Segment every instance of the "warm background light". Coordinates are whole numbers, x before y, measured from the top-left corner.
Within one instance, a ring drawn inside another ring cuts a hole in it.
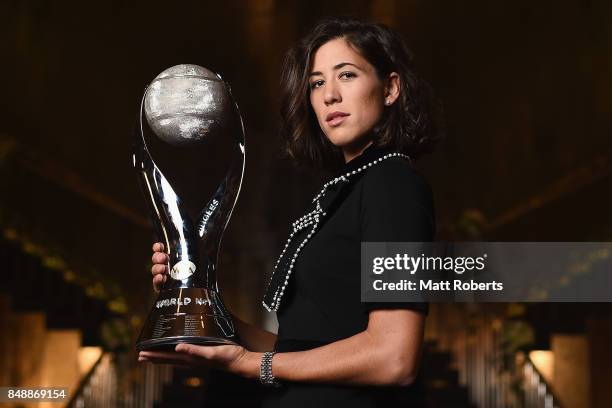
[[[531,360],[536,368],[544,378],[547,383],[551,384],[553,383],[554,361],[554,355],[552,351],[546,350],[534,350],[529,352],[529,356]]]

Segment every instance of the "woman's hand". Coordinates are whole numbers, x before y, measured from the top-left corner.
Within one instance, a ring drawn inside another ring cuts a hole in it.
[[[162,251],[164,251],[164,247],[163,243],[157,243],[153,244],[153,254],[152,259],[153,265],[151,271],[153,275],[153,286],[156,292],[160,291],[167,279],[168,267],[168,255]]]
[[[174,352],[149,351],[140,351],[138,361],[143,362],[149,362],[163,364],[171,364],[190,367],[207,367],[219,369],[250,378],[256,378],[258,375],[259,365],[256,354],[261,354],[249,352],[244,347],[237,345],[204,346],[181,343],[176,346]]]

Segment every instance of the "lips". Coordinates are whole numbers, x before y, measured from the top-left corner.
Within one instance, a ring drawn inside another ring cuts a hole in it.
[[[327,123],[331,126],[337,126],[342,123],[349,114],[344,112],[339,111],[335,111],[327,115],[326,120]]]

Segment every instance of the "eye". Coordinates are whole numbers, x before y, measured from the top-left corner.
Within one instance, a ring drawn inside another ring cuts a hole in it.
[[[348,79],[358,76],[354,73],[349,71],[344,71],[346,72],[342,72],[339,76],[339,78],[344,78]]]
[[[310,88],[313,89],[317,88],[323,85],[324,81],[322,80],[317,80],[315,81],[310,83]]]

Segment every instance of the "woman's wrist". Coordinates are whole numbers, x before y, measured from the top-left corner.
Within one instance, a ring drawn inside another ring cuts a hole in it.
[[[253,379],[258,380],[260,375],[260,370],[261,360],[264,353],[258,352],[246,351],[245,355],[239,360],[234,369],[231,369],[234,373],[249,379]]]

